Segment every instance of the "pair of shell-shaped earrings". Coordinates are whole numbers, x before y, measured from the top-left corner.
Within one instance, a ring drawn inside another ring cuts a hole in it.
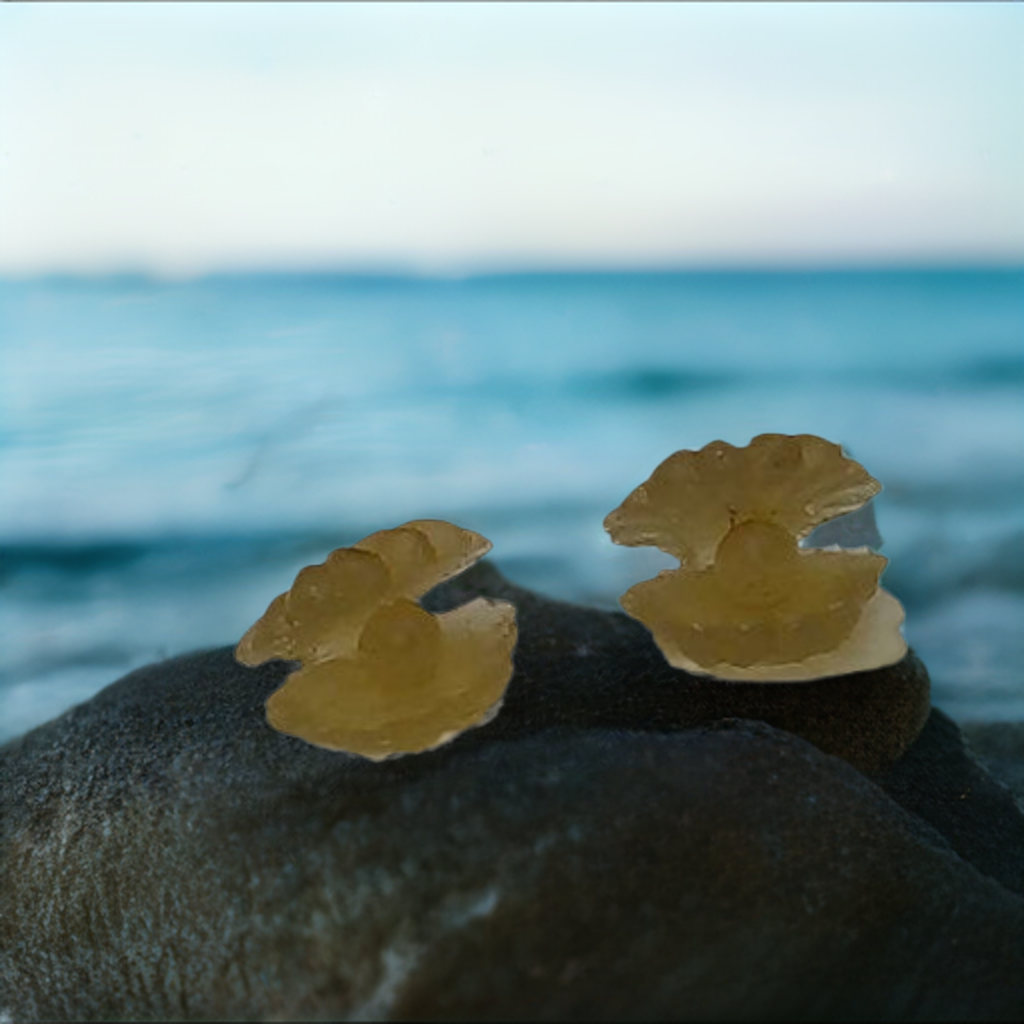
[[[866,549],[809,549],[799,544],[817,525],[861,507],[881,490],[879,483],[835,445],[816,436],[764,434],[742,449],[717,441],[698,451],[676,451],[604,521],[614,542],[630,546],[653,545],[678,558],[681,566],[633,586],[620,598],[624,610],[649,628],[669,664],[693,673],[749,682],[796,682],[876,668],[899,661],[905,653],[900,602],[878,586],[887,559]],[[429,614],[417,599],[479,560],[492,546],[483,536],[439,520],[420,520],[373,534],[299,573],[290,591],[277,597],[237,646],[236,660],[251,667],[276,658],[302,663],[267,701],[267,721],[276,729],[322,747],[379,759],[432,749],[497,715],[511,677],[517,633],[514,606],[481,597],[441,615]]]

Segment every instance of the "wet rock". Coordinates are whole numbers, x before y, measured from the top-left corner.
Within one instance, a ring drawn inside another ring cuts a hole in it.
[[[671,689],[633,622],[624,617],[558,604],[513,588],[491,571],[434,594],[435,605],[501,589],[521,606],[517,673],[501,716],[435,752],[377,764],[315,748],[267,727],[262,704],[289,672],[285,662],[243,669],[226,649],[178,658],[134,672],[86,703],[0,750],[0,1014],[14,1019],[615,1018],[777,1018],[1019,1019],[1024,1011],[1024,906],[1009,861],[1024,862],[1006,792],[968,755],[953,724],[935,715],[903,758],[869,776],[790,732],[717,709],[717,721],[699,720],[682,706],[701,690]],[[961,799],[965,778],[979,799]]]

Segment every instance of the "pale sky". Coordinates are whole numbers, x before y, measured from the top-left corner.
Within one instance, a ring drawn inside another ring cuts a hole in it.
[[[175,275],[248,268],[393,268],[438,272],[504,268],[990,262],[1024,262],[1024,11],[1019,4],[236,4],[0,4],[0,273],[142,271]]]

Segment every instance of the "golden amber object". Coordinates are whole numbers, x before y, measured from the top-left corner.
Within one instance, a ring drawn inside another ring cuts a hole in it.
[[[899,661],[907,651],[900,629],[905,613],[897,600],[878,586],[887,559],[866,549],[802,549],[799,542],[819,524],[861,507],[881,490],[879,483],[836,445],[812,435],[764,434],[742,449],[717,440],[699,451],[676,451],[604,521],[614,542],[630,546],[654,545],[680,559],[681,567],[636,585],[621,597],[622,608],[649,628],[672,666],[725,679],[766,682],[807,680],[876,668]]]
[[[318,746],[357,754],[375,760],[428,750],[448,742],[467,729],[487,723],[498,711],[512,673],[512,654],[517,635],[513,605],[480,597],[452,611],[432,616],[416,600],[439,583],[465,570],[490,550],[491,543],[478,534],[439,520],[416,520],[395,529],[376,532],[349,548],[334,550],[323,563],[302,569],[289,592],[278,596],[239,642],[234,657],[250,667],[275,658],[303,663],[267,701],[267,720],[274,728]]]

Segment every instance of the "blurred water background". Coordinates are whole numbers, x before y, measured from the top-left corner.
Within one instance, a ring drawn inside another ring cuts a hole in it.
[[[759,432],[815,433],[840,442],[885,485],[875,507],[890,564],[884,581],[907,607],[906,634],[933,674],[935,702],[960,720],[1024,718],[1024,273],[1015,271],[526,274],[441,279],[321,274],[217,275],[179,282],[129,277],[7,279],[0,283],[0,505],[1,741],[82,701],[135,666],[197,648],[234,643],[302,567],[376,529],[423,517],[446,517],[493,540],[492,558],[511,580],[556,597],[611,607],[625,588],[672,562],[656,551],[616,548],[602,531],[602,518],[669,453],[720,438],[741,446]]]

